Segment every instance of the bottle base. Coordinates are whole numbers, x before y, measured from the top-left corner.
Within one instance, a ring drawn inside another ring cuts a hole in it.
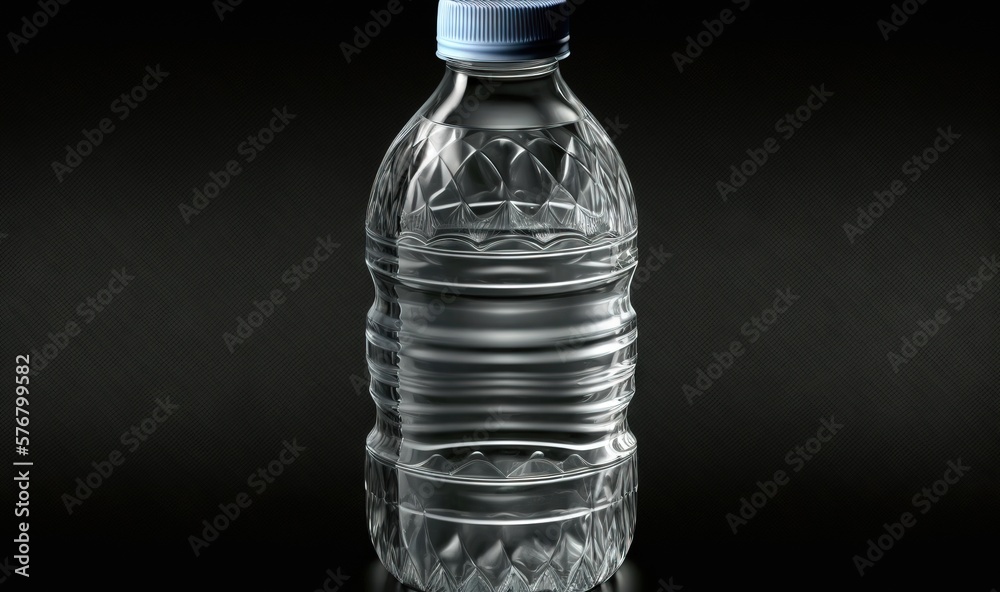
[[[366,465],[367,511],[371,540],[384,566],[401,583],[420,592],[586,592],[610,578],[622,564],[632,540],[636,516],[636,457],[634,453],[612,466],[544,480],[493,480],[488,483],[453,480],[444,475],[422,475],[398,468],[368,453]]]

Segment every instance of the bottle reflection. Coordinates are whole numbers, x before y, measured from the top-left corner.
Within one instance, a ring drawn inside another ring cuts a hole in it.
[[[642,577],[636,565],[627,558],[620,569],[605,583],[588,592],[644,592],[642,585]],[[364,592],[418,592],[413,589],[402,585],[388,573],[379,561],[374,561],[367,567]]]

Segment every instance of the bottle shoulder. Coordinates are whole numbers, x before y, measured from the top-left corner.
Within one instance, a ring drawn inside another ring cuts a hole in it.
[[[465,79],[448,79],[410,120],[388,150],[372,189],[367,221],[369,232],[393,239],[407,234],[424,243],[459,235],[479,246],[511,234],[527,235],[542,243],[571,234],[589,242],[600,237],[625,237],[637,230],[633,190],[624,163],[605,129],[557,76],[537,83],[499,84],[480,100]]]

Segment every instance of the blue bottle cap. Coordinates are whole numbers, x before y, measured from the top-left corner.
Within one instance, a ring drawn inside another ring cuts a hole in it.
[[[552,58],[563,59],[569,55],[569,14],[572,8],[567,0],[440,0],[438,12],[437,55],[443,59],[486,62],[505,62]]]

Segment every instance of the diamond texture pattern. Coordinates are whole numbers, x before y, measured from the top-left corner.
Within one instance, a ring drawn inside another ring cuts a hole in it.
[[[635,230],[636,219],[631,185],[619,155],[602,128],[590,116],[577,123],[539,130],[504,131],[468,129],[444,126],[416,117],[395,142],[386,157],[372,193],[367,223],[370,231],[385,238],[412,237],[428,244],[442,237],[464,236],[479,249],[488,249],[491,239],[518,234],[532,239],[538,248],[544,248],[555,240],[570,235],[586,237],[591,240],[607,236],[625,236]]]
[[[501,516],[480,516],[478,523],[462,522],[423,507],[427,500],[419,487],[399,498],[399,470],[370,457],[366,466],[367,507],[370,532],[378,555],[389,571],[405,585],[427,592],[584,592],[607,580],[621,566],[631,542],[636,516],[636,465],[634,454],[628,461],[603,471],[594,480],[582,479],[579,497],[585,501],[582,511],[571,512],[564,519],[530,522],[530,515],[507,513]]]

